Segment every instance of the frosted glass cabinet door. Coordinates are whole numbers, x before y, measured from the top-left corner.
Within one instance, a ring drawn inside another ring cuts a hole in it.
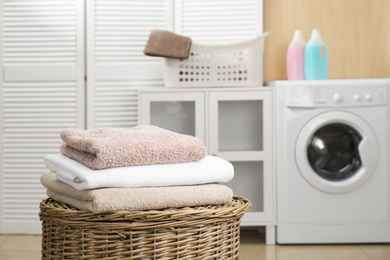
[[[139,98],[140,109],[139,116],[140,124],[149,124],[154,125],[176,132],[194,136],[205,142],[204,124],[205,120],[204,115],[204,92],[160,92],[156,91],[152,92],[140,91]]]
[[[273,204],[274,198],[273,150],[272,146],[273,134],[273,119],[272,92],[263,89],[258,91],[248,90],[230,91],[226,90],[220,91],[210,91],[208,100],[209,110],[208,126],[209,132],[209,150],[211,154],[215,155],[228,160],[234,165],[235,173],[234,179],[226,185],[232,188],[236,195],[243,196],[251,200],[252,204],[252,210],[245,214],[242,220],[242,225],[247,226],[254,226],[266,223],[272,223],[274,216],[274,208]]]
[[[210,91],[209,96],[209,145],[210,153],[216,155],[232,160],[246,161],[259,160],[264,160],[264,151],[272,148],[272,140],[269,138],[272,133],[272,93],[267,91]]]

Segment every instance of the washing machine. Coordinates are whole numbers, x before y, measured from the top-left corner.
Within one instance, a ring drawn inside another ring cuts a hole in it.
[[[390,232],[389,217],[390,213],[389,150],[389,79],[353,79],[347,80],[277,81],[269,83],[276,88],[276,154],[277,188],[277,240],[278,244],[313,243],[373,243],[390,241]]]

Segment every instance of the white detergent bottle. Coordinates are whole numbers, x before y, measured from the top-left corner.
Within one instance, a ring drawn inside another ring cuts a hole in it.
[[[305,78],[304,65],[304,49],[306,45],[306,41],[304,39],[300,30],[296,30],[293,39],[288,46],[286,62],[287,60],[287,76],[288,80],[304,80]]]
[[[318,29],[313,29],[311,37],[306,46],[305,53],[305,78],[309,80],[314,79],[312,80],[319,79],[327,79],[328,75],[328,59],[327,50],[324,42],[321,37]]]

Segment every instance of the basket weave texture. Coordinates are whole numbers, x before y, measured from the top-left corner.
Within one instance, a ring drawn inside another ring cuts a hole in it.
[[[250,210],[252,202],[242,197],[235,196],[230,204],[215,206],[206,206],[175,208],[160,210],[134,211],[120,211],[97,213],[79,210],[49,198],[44,200],[40,204],[40,218],[42,222],[42,259],[177,259],[239,259],[240,229],[240,220],[244,213]]]

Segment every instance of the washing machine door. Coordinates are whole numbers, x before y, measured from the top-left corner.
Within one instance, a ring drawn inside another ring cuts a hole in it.
[[[329,112],[318,115],[306,124],[297,138],[295,154],[298,167],[303,177],[312,185],[316,188],[325,192],[334,193],[342,193],[351,191],[357,188],[366,182],[374,172],[378,161],[379,153],[379,148],[377,139],[371,127],[361,118],[353,114],[346,112]]]

